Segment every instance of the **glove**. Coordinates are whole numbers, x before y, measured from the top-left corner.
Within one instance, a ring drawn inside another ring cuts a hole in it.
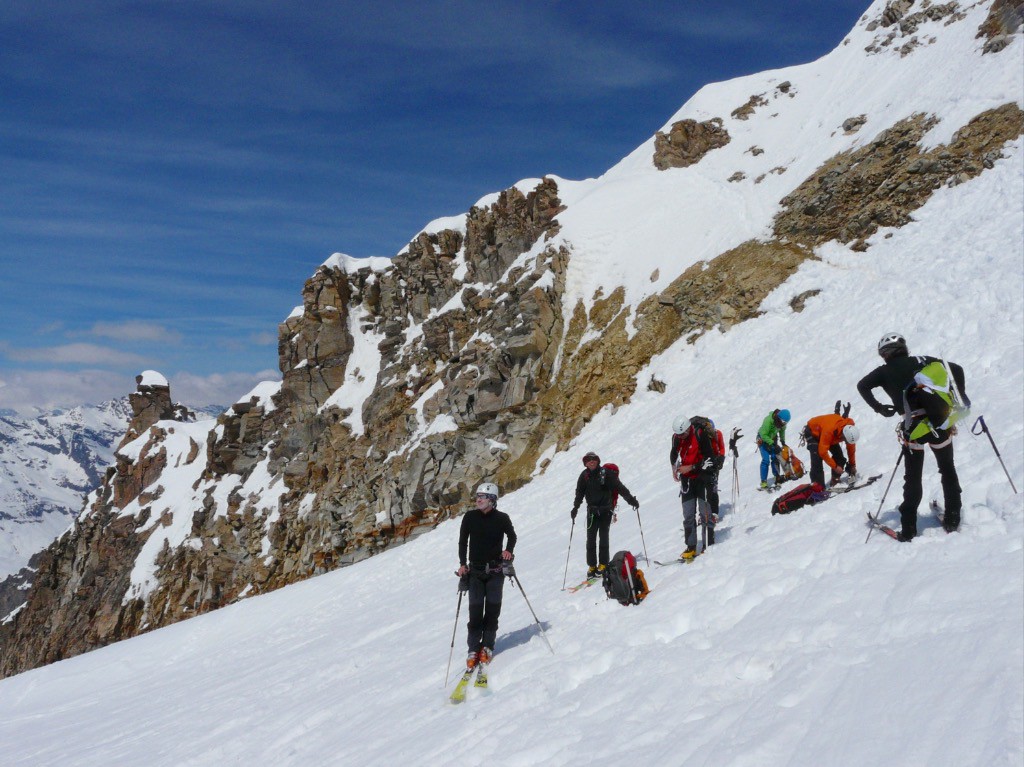
[[[635,500],[629,504],[635,511],[638,511],[640,506],[639,501]]]
[[[706,458],[700,466],[700,470],[706,472],[715,470],[715,462],[713,458]]]
[[[829,482],[830,487],[838,484],[842,475],[840,471],[833,470],[831,474],[830,484]]]
[[[884,417],[890,417],[896,414],[897,410],[893,405],[882,405],[876,409],[876,413],[877,412]]]
[[[847,463],[846,470],[847,474],[851,477],[856,477],[857,475],[856,466],[851,463]]]
[[[742,438],[742,431],[738,428],[734,428],[733,432],[730,438],[729,445],[729,449],[737,458],[738,456],[737,441]]]
[[[578,511],[578,507],[573,507],[570,513],[571,518],[574,522],[575,521]]]

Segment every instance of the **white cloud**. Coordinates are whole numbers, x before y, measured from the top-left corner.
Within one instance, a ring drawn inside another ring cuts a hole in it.
[[[178,345],[182,339],[181,333],[167,328],[161,325],[139,321],[126,321],[117,323],[109,322],[96,322],[87,333],[89,335],[114,339],[120,341],[143,341]]]
[[[153,359],[135,354],[122,352],[99,345],[87,343],[73,343],[58,346],[30,348],[15,348],[5,344],[0,350],[10,359],[19,362],[36,362],[54,364],[78,364],[135,367],[150,367]]]
[[[278,334],[275,332],[262,332],[253,334],[249,337],[253,344],[264,346],[276,346],[278,339]]]

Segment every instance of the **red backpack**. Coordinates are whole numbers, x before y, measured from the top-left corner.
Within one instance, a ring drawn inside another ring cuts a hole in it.
[[[806,505],[812,505],[828,499],[831,495],[825,487],[818,482],[800,485],[785,493],[774,501],[771,511],[772,515],[779,514],[787,514]]]
[[[619,473],[619,467],[613,463],[606,463],[601,467],[606,471],[614,472],[615,476],[618,477]],[[618,491],[613,489],[612,500],[612,510],[616,508],[618,500]]]

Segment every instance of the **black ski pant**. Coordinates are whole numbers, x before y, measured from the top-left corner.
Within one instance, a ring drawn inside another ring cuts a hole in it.
[[[899,508],[901,519],[902,531],[905,537],[909,538],[917,535],[917,511],[923,495],[922,478],[926,445],[930,447],[935,457],[940,475],[943,492],[945,521],[947,525],[958,526],[961,512],[961,491],[955,466],[952,441],[947,432],[941,432],[942,439],[931,438],[931,442],[904,444],[903,455],[905,471],[904,477],[903,500]]]
[[[707,486],[707,498],[713,520],[719,516],[720,500],[718,485],[719,475],[716,471],[713,477],[709,479]]]
[[[707,526],[708,544],[714,544],[714,530],[713,521],[710,515],[711,509],[709,501],[709,487],[712,483],[709,478],[685,478],[681,479],[681,496],[684,524],[684,535],[686,547],[695,549],[697,540],[697,525],[699,520],[697,514],[698,506],[700,510],[700,518],[707,520]]]
[[[820,442],[818,440],[808,439],[806,445],[810,453],[810,468],[809,477],[811,482],[817,482],[822,485],[827,487],[824,476],[824,462],[819,453]],[[844,469],[847,462],[839,445],[832,445],[829,450],[830,455],[840,469]]]
[[[609,561],[609,529],[613,515],[612,507],[594,507],[588,506],[587,523],[586,558],[588,567],[595,567],[599,564],[607,565]]]
[[[500,569],[500,564],[486,569],[477,570],[471,569],[469,579],[468,597],[469,601],[469,614],[467,643],[469,652],[478,652],[483,646],[493,650],[496,637],[502,602],[504,576]]]

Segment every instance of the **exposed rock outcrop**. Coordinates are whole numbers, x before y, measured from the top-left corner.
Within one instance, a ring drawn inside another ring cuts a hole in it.
[[[657,132],[655,138],[655,147],[653,162],[657,169],[683,168],[696,164],[710,151],[727,145],[731,139],[720,118],[715,118],[711,120],[700,122],[690,119],[678,121],[672,125],[668,133]]]
[[[957,132],[950,144],[927,150],[921,147],[922,137],[937,123],[934,117],[919,114],[903,120],[880,134],[868,146],[835,156],[782,201],[785,209],[776,217],[775,228],[777,235],[813,245],[833,240],[846,243],[867,238],[881,227],[898,227],[910,222],[912,212],[922,206],[939,187],[961,183],[978,175],[1001,157],[1004,144],[1024,133],[1024,113],[1015,102],[980,114]]]
[[[883,10],[879,18],[872,20],[866,27],[868,31],[874,31],[880,28],[887,31],[879,36],[865,49],[870,53],[877,53],[893,46],[902,56],[906,56],[919,46],[931,44],[935,41],[934,36],[923,37],[927,24],[940,22],[947,24],[963,19],[964,15],[960,2],[935,3],[925,0],[920,6],[916,6],[915,0],[892,0]]]
[[[118,449],[135,440],[154,424],[162,420],[176,420],[181,421],[192,420],[195,416],[183,405],[173,403],[170,394],[170,387],[166,379],[155,371],[148,370],[136,376],[137,390],[129,395],[129,403],[132,409],[132,417],[125,435],[119,444]]]
[[[995,0],[986,19],[979,28],[977,37],[987,39],[982,52],[987,53],[998,53],[1010,44],[1013,35],[1019,32],[1024,24],[1024,0]]]
[[[757,107],[763,106],[768,104],[767,98],[766,100],[763,94],[756,94],[751,96],[749,100],[742,106],[734,110],[730,116],[739,120],[747,120],[754,112]]]

